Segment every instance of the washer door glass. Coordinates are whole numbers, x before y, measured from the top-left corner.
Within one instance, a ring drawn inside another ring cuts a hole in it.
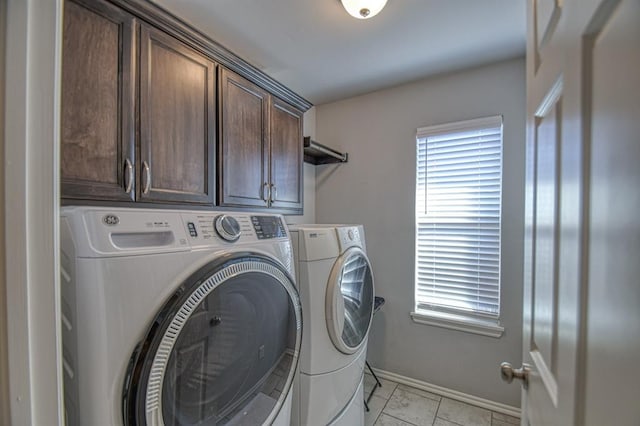
[[[202,270],[180,288],[158,316],[139,352],[134,357],[127,400],[129,424],[197,425],[255,424],[270,423],[277,415],[289,391],[297,363],[300,343],[301,319],[298,296],[289,276],[277,264],[258,256],[245,256]],[[141,372],[137,382],[133,384],[136,368]]]
[[[345,252],[336,262],[333,268],[327,288],[326,303],[327,326],[332,342],[342,353],[351,354],[357,351],[364,343],[369,330],[373,313],[374,295],[374,285],[371,267],[365,253],[360,248],[352,247]]]

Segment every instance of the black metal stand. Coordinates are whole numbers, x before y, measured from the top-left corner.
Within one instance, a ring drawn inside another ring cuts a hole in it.
[[[364,401],[365,408],[368,413],[370,410],[368,405],[374,393],[377,388],[382,386],[380,381],[370,365],[367,360],[365,362],[367,367],[369,371],[374,378],[376,382],[371,390],[369,394]],[[385,302],[385,298],[376,296],[374,300],[374,314],[379,311],[382,306]]]
[[[366,361],[366,365],[369,370],[371,374],[374,378],[376,382],[370,392],[365,401],[365,407],[368,413],[369,409],[368,404],[370,401],[374,393],[377,388],[382,386],[381,382],[380,381],[368,362],[369,361]]]

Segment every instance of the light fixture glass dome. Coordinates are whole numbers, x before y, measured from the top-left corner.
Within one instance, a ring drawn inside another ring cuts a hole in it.
[[[387,2],[387,0],[341,0],[343,6],[349,14],[356,18],[361,19],[367,19],[372,17],[379,13],[383,9]]]

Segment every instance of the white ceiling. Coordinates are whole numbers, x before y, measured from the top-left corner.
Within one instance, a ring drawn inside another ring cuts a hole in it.
[[[333,101],[434,75],[524,55],[525,47],[525,0],[390,0],[380,14],[368,20],[357,20],[346,13],[339,0],[153,0],[158,4],[189,23],[244,59],[316,105]]]

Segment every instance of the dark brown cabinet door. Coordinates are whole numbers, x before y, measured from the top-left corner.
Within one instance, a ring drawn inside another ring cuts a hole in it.
[[[302,113],[276,98],[272,97],[270,112],[270,139],[271,161],[270,165],[272,190],[271,197],[271,206],[275,208],[284,209],[301,212],[303,205],[302,173],[303,157]]]
[[[133,200],[135,194],[134,171],[135,162],[134,153],[134,17],[103,1],[65,1],[63,32],[62,67],[61,158],[62,198],[69,200],[96,199],[101,200]]]
[[[215,190],[214,156],[215,152],[215,64],[201,54],[161,31],[141,25],[140,57],[140,147],[138,195],[140,201],[213,205]]]
[[[268,130],[269,96],[267,92],[232,72],[221,67],[220,74],[220,115],[221,137],[219,149],[218,175],[220,181],[219,206],[267,206],[269,186],[268,177],[269,158],[268,141]]]

